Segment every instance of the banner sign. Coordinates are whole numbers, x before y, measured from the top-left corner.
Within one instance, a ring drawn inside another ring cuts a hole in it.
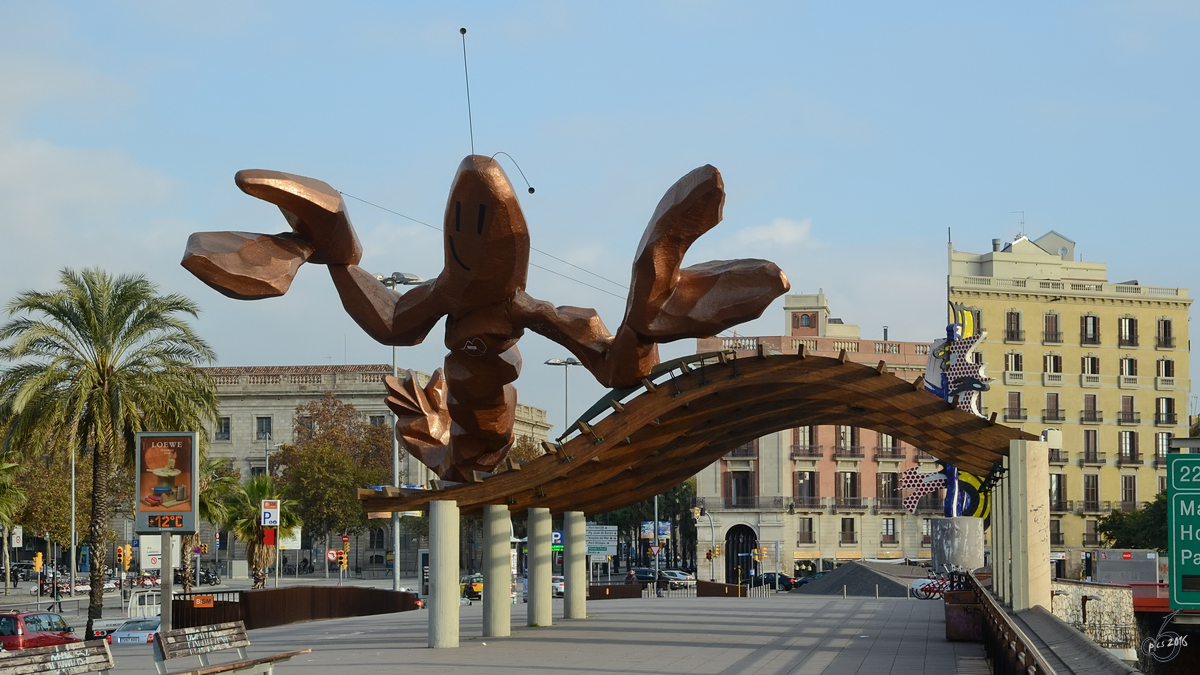
[[[198,445],[196,432],[143,432],[135,435],[135,494],[136,502],[135,531],[139,534],[192,534],[196,532],[196,492],[198,488]]]

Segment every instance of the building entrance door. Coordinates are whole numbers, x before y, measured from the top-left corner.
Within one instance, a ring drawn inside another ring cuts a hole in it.
[[[750,555],[757,546],[757,537],[753,529],[745,525],[736,525],[727,532],[724,547],[725,552],[726,584],[748,583],[751,576],[751,569],[754,565],[754,557]]]

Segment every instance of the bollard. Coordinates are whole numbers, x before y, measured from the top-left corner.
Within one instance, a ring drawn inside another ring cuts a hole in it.
[[[845,585],[843,585],[843,598],[846,599],[847,597],[847,586]]]
[[[875,598],[879,600],[879,585],[875,583]]]

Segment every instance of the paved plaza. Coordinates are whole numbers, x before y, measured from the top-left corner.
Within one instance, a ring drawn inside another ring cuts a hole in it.
[[[900,599],[865,599],[783,594],[762,599],[676,598],[596,601],[588,603],[589,619],[540,628],[524,627],[526,605],[514,605],[512,637],[481,639],[481,606],[462,606],[462,638],[460,649],[426,649],[426,611],[305,623],[250,632],[252,657],[310,647],[314,652],[279,666],[280,675],[376,672],[481,674],[528,673],[725,673],[873,675],[923,673],[984,673],[982,645],[944,641],[943,602]],[[113,647],[118,673],[154,674],[148,647]],[[172,670],[193,667],[193,659],[171,662]],[[561,602],[555,601],[555,617],[561,616]]]

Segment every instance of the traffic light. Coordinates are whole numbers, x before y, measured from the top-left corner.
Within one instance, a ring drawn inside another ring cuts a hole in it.
[[[208,554],[209,552],[209,548],[207,543],[203,543],[200,545],[201,553],[202,554]]]
[[[716,545],[715,543],[715,550],[714,555],[719,557],[721,554],[721,544],[717,543]]]
[[[346,570],[348,566],[347,556],[345,551],[338,551],[337,556],[337,561],[341,570]]]
[[[36,552],[34,557],[33,564],[34,571],[41,572],[43,565],[43,554],[40,552]]]
[[[123,566],[124,570],[128,570],[131,564],[132,560],[132,547],[129,543],[124,546],[124,557]]]
[[[701,515],[701,508],[697,506],[692,508],[693,515],[693,519],[699,519]]]
[[[706,559],[711,560],[713,559],[713,553],[712,549],[710,549],[706,551]]]
[[[116,562],[120,565],[124,566],[124,558],[125,560],[124,551],[124,546],[119,544],[116,548]]]

